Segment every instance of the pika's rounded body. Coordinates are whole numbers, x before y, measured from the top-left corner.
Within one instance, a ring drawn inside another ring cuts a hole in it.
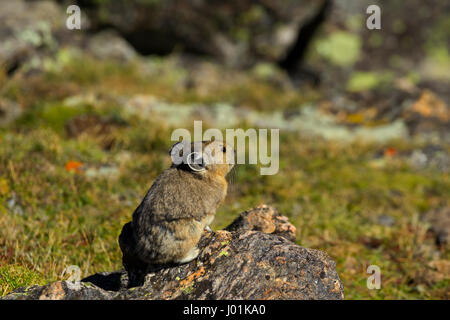
[[[119,238],[119,242],[123,255],[123,265],[128,272],[131,284],[142,281],[143,276],[156,266],[185,263],[191,261],[197,257],[199,253],[197,245],[205,229],[212,223],[217,208],[227,195],[227,182],[225,177],[232,167],[229,159],[234,158],[233,149],[221,142],[211,142],[200,142],[203,148],[208,146],[214,149],[207,162],[203,157],[203,152],[199,164],[189,163],[190,154],[182,156],[183,162],[178,164],[173,164],[156,179],[140,204],[133,213],[132,221],[125,225]],[[177,152],[186,152],[178,148]]]

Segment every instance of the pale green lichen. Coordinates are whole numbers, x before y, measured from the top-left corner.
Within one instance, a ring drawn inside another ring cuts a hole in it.
[[[229,254],[229,252],[225,250],[222,250],[219,255],[220,256],[228,256]]]
[[[393,77],[391,73],[387,72],[364,72],[360,71],[352,74],[352,75],[347,84],[347,90],[354,92],[365,91],[369,90],[374,89],[381,86],[390,84]]]
[[[328,60],[332,63],[339,66],[351,66],[359,59],[360,55],[361,47],[362,43],[360,38],[358,35],[347,32],[341,31],[330,34],[327,38],[319,39],[316,44],[316,49],[318,54]]]
[[[192,285],[185,287],[181,288],[181,291],[185,293],[185,294],[189,294],[193,291],[194,287],[193,283]]]

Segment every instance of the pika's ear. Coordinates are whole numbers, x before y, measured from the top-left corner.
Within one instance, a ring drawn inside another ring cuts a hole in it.
[[[190,143],[188,143],[183,140],[183,141],[175,143],[169,150],[169,154],[172,160],[172,163],[176,165],[183,163],[184,155],[189,153],[190,147]]]
[[[180,152],[180,149],[182,152],[183,146],[183,142],[176,142],[178,143],[173,144],[169,151],[169,155],[172,155],[173,152]]]
[[[181,164],[183,161],[184,152],[185,148],[187,145],[188,144],[183,141],[175,143],[169,150],[169,155],[171,156],[172,162],[173,163],[177,165]]]

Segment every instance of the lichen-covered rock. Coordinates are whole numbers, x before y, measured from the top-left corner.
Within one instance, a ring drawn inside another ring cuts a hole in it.
[[[12,72],[27,60],[36,55],[37,51],[41,52],[53,50],[56,42],[54,35],[56,31],[64,30],[64,13],[58,5],[51,1],[46,1],[26,2],[22,0],[6,1],[1,3],[0,18],[0,67],[7,71],[8,73]]]
[[[423,220],[429,223],[430,227],[429,231],[435,235],[436,244],[440,246],[444,246],[449,243],[450,231],[450,206],[444,207],[428,211],[422,216]]]
[[[81,30],[71,30],[67,28],[66,23],[67,18],[66,7],[50,0],[31,1],[17,0],[1,1],[0,8],[0,68],[10,75],[24,67],[28,71],[40,71],[48,68],[49,61],[56,56],[60,48],[65,47],[82,49],[100,59],[113,59],[124,61],[136,59],[137,55],[132,46],[113,30],[106,30],[93,34],[87,33],[90,23],[82,9],[81,14]]]
[[[261,231],[265,233],[280,235],[291,241],[295,241],[296,237],[296,227],[289,222],[287,217],[280,214],[279,211],[272,207],[265,205],[261,205],[241,213],[239,217],[233,221],[233,223],[226,228],[227,231],[246,230],[250,230]]]
[[[95,56],[100,59],[114,59],[122,61],[130,61],[138,57],[135,51],[118,33],[113,30],[107,30],[98,33],[94,35],[88,39],[87,50]]]
[[[448,3],[437,0],[424,1],[416,0],[405,1],[399,0],[384,1],[380,0],[334,0],[326,20],[311,45],[311,53],[302,66],[314,71],[320,81],[323,101],[318,104],[325,107],[330,114],[339,114],[339,122],[350,127],[363,124],[375,129],[379,124],[400,121],[405,123],[409,136],[421,135],[431,142],[439,138],[449,142],[449,115],[450,96],[448,90],[450,78],[448,71],[448,60],[437,59],[437,51],[448,52],[448,41],[450,29],[445,24],[449,19]],[[365,13],[373,4],[381,9],[380,30],[367,28],[366,24],[374,14]],[[407,75],[413,68],[415,73],[414,79]]]
[[[108,0],[100,2],[95,2],[96,6],[86,7],[95,29],[95,24],[101,25],[106,23],[120,32],[143,53],[168,53],[181,46],[185,51],[210,55],[230,65],[247,65],[257,60],[277,61],[284,56],[296,40],[298,30],[312,19],[316,15],[325,1],[289,0],[280,1],[272,0],[189,1],[183,0],[167,1]],[[83,0],[84,4],[92,2]]]
[[[46,285],[19,289],[4,297],[4,299],[344,299],[343,286],[335,269],[335,263],[327,254],[321,251],[301,247],[287,239],[293,239],[293,230],[289,222],[274,209],[267,206],[261,206],[243,213],[228,229],[232,232],[223,230],[212,233],[205,233],[198,246],[202,251],[197,259],[187,264],[166,268],[147,274],[143,286],[127,289],[127,274],[123,271],[95,274],[84,279],[78,283],[64,281],[56,282]],[[271,233],[252,230],[259,228]]]
[[[0,98],[0,127],[6,126],[8,124],[12,122],[16,119],[21,115],[23,111],[19,104],[13,101],[8,100],[6,99]]]

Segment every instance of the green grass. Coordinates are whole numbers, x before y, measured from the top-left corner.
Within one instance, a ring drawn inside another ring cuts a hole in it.
[[[45,279],[42,275],[23,266],[19,265],[7,265],[0,267],[0,295],[3,295],[14,289],[31,285],[41,285],[45,283]]]
[[[75,107],[68,107],[63,100],[70,95],[84,92],[125,94],[150,93],[172,102],[222,101],[264,109],[278,101],[280,108],[288,108],[293,103],[304,101],[305,96],[294,92],[279,92],[268,84],[246,79],[234,87],[230,84],[207,95],[201,95],[193,89],[178,89],[176,77],[167,75],[161,79],[144,77],[132,66],[116,66],[110,62],[86,62],[82,69],[76,59],[71,62],[64,62],[59,72],[46,72],[40,79],[26,78],[3,79],[3,96],[21,102],[25,107],[24,115],[8,127],[0,130],[0,295],[5,294],[16,288],[62,279],[63,270],[70,265],[79,265],[83,277],[96,272],[121,269],[121,256],[117,239],[123,224],[130,220],[133,211],[157,175],[169,165],[170,126],[137,117],[126,119],[126,125],[112,125],[109,131],[102,133],[90,130],[76,136],[69,136],[65,129],[68,121],[84,114],[113,118],[121,118],[120,105],[101,101]],[[280,172],[273,176],[260,176],[258,166],[239,166],[234,183],[224,205],[218,211],[214,228],[222,228],[232,221],[238,213],[261,203],[275,206],[297,226],[297,244],[326,251],[337,262],[337,270],[344,284],[347,299],[448,299],[448,248],[437,248],[427,231],[428,226],[419,219],[420,213],[444,204],[448,205],[450,182],[448,175],[432,170],[415,170],[399,157],[388,158],[383,166],[374,166],[373,155],[387,147],[394,147],[401,151],[412,150],[420,145],[405,141],[398,141],[383,145],[357,143],[341,144],[303,137],[296,133],[281,132]],[[370,265],[378,265],[381,269],[382,286],[380,290],[368,290],[366,269]],[[381,226],[376,218],[384,213],[396,219],[393,226]],[[87,174],[103,167],[115,168],[116,175]],[[65,166],[70,160],[83,164],[79,171],[68,171]],[[243,83],[255,91],[237,88]],[[104,140],[113,141],[105,147]]]

